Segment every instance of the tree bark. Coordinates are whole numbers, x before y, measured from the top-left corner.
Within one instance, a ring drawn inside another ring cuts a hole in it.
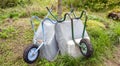
[[[62,0],[58,0],[58,13],[57,11],[58,15],[58,16],[59,21],[62,17]]]

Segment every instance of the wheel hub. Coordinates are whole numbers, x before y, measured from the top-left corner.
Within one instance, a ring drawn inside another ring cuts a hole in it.
[[[36,49],[37,48],[33,48],[29,51],[28,55],[28,59],[31,61],[33,61],[37,58],[38,52],[34,53]]]
[[[87,47],[85,43],[81,43],[81,49],[84,54],[88,53],[87,52]]]

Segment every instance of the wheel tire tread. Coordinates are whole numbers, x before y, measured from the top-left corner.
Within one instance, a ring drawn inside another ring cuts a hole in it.
[[[28,58],[28,52],[29,52],[31,48],[37,48],[38,46],[33,44],[31,45],[29,45],[24,51],[23,56],[23,60],[27,63],[31,64],[35,62],[37,59],[39,55],[39,51],[38,49],[38,54],[37,58],[33,61],[30,61]]]
[[[84,42],[86,44],[87,48],[87,53],[85,55],[82,51],[80,46],[80,49],[81,53],[86,57],[88,58],[92,56],[93,52],[93,50],[92,45],[88,39],[82,39],[80,42],[80,44]]]

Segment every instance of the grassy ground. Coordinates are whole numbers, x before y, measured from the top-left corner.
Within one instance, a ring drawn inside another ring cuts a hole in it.
[[[36,0],[38,2],[33,2],[33,5],[31,5],[23,7],[19,6],[11,8],[4,9],[0,9],[0,48],[0,66],[111,66],[119,66],[120,64],[120,54],[119,50],[120,46],[120,30],[119,25],[120,27],[120,21],[115,21],[106,17],[107,13],[107,11],[105,12],[92,12],[88,11],[88,16],[89,18],[87,26],[87,30],[90,36],[92,44],[93,44],[94,52],[93,56],[91,58],[87,59],[83,57],[75,59],[71,57],[65,56],[59,56],[58,59],[53,62],[50,62],[44,59],[42,60],[38,59],[34,64],[29,65],[24,62],[22,57],[23,51],[25,48],[27,46],[32,43],[33,33],[29,20],[32,15],[36,15],[40,17],[42,19],[45,14],[46,16],[47,10],[45,9],[45,5],[49,5],[53,2],[44,2]],[[69,10],[64,7],[64,11],[68,11]],[[56,10],[56,8],[53,9]],[[78,11],[75,13],[77,13]],[[38,6],[39,5],[41,6]]]

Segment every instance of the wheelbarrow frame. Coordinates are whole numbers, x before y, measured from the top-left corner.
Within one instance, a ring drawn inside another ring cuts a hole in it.
[[[52,14],[52,12],[50,11],[48,7],[46,7],[48,11],[58,23],[61,23],[64,22],[66,20],[66,16],[68,16],[70,19],[71,20],[71,29],[72,31],[71,31],[71,34],[72,34],[72,40],[73,40],[74,44],[78,45],[81,50],[80,50],[81,52],[85,57],[91,57],[92,54],[93,54],[93,49],[91,43],[89,39],[87,39],[84,36],[85,34],[86,25],[87,25],[87,19],[88,19],[86,11],[84,10],[81,13],[79,17],[76,16],[74,12],[74,9],[71,9],[71,11],[69,13],[65,13],[64,18],[62,20],[59,20]],[[73,22],[73,19],[81,19],[83,17],[83,13],[85,17],[85,20],[84,20],[84,27],[83,28],[82,36],[81,37],[83,38],[80,40],[80,42],[78,43],[75,41],[75,37],[74,37],[74,25],[73,25],[74,22]],[[84,52],[82,51],[82,47],[84,49],[86,48],[84,47],[86,45],[87,49],[86,49],[87,53],[85,55]],[[74,18],[71,17],[71,14],[73,14]],[[84,45],[84,46],[83,45]]]
[[[30,20],[34,34],[35,37],[36,35],[36,30],[35,29],[33,20],[35,19],[41,22],[42,26],[43,37],[42,42],[43,43],[39,43],[37,39],[34,38],[33,40],[33,44],[36,45],[38,45],[37,49],[36,49],[33,54],[34,56],[45,43],[46,45],[46,40],[44,30],[44,24],[45,20],[49,20],[50,22],[54,24],[59,23],[61,23],[65,21],[67,16],[70,18],[71,24],[71,30],[72,38],[73,42],[79,46],[80,48],[84,47],[80,44],[83,43],[89,43],[85,46],[91,46],[86,48],[90,48],[91,52],[90,50],[91,54],[89,54],[85,57],[90,57],[92,54],[92,48],[91,50],[92,46],[89,44],[91,43],[87,41],[89,40],[85,40],[84,37],[86,27],[87,19],[88,19],[87,14],[85,10],[82,11],[80,16],[78,18],[75,14],[74,11],[74,9],[71,9],[71,11],[67,13],[65,13],[64,18],[60,20],[59,20],[54,16],[51,11],[52,11],[52,6],[50,10],[48,7],[46,7],[48,11],[48,13],[44,19],[42,21],[39,17],[35,16],[32,16],[31,20]],[[75,41],[74,32],[74,27],[73,22],[74,24],[73,19],[81,19],[84,13],[85,16],[84,27],[83,26],[82,36],[81,36],[83,40],[82,41],[81,39],[79,44]],[[34,61],[30,61],[27,59],[26,61],[27,56],[27,54],[25,54],[26,52],[24,52],[25,55],[26,57],[24,57],[24,61],[31,64],[32,63],[36,60],[36,58]],[[47,17],[50,15],[52,15],[52,17],[55,19],[53,20]],[[72,14],[74,15],[74,18],[71,17],[71,13]],[[27,50],[27,52],[28,54],[28,52],[31,48]],[[33,47],[32,45],[31,47]]]
[[[73,19],[81,19],[83,17],[83,13],[85,15],[84,28],[83,27],[82,38],[83,40],[85,32],[88,16],[87,18],[87,14],[85,10],[82,11],[80,16],[78,18],[75,14],[74,11],[74,9],[71,9],[70,13],[67,13],[65,14],[63,19],[62,20],[58,20],[52,13],[48,7],[46,7],[48,11],[58,23],[61,23],[65,21],[66,20],[66,16],[70,16],[69,17],[71,21],[71,25],[72,35],[72,39],[76,45],[77,43],[75,40],[74,36],[74,32]],[[71,18],[71,14],[73,14],[74,16],[74,18]]]

